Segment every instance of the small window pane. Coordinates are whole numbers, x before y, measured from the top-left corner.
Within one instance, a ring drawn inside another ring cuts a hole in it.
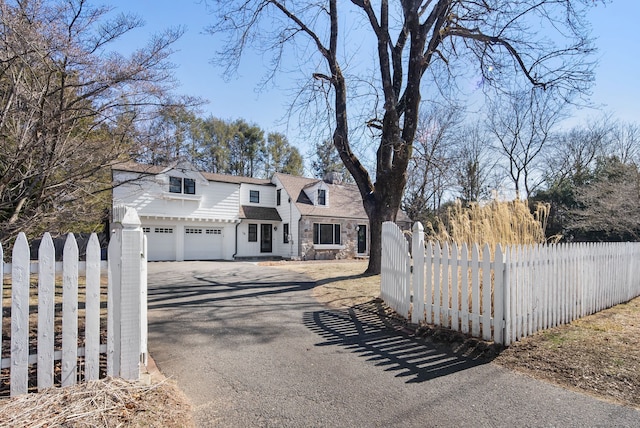
[[[319,189],[318,192],[318,204],[321,205],[326,205],[326,191],[323,189]]]
[[[249,201],[252,203],[259,203],[259,191],[255,190],[250,190]]]
[[[184,181],[184,193],[187,194],[195,194],[195,188],[196,188],[194,179],[185,178]]]
[[[170,186],[169,191],[172,193],[182,193],[182,178],[176,177],[170,177]]]
[[[320,225],[316,223],[314,223],[313,226],[314,230],[313,231],[313,243],[315,244],[319,244],[319,227]]]
[[[283,243],[289,243],[289,225],[290,224],[287,223],[283,224]]]
[[[334,227],[334,244],[341,244],[341,239],[340,226],[339,224],[335,224]]]
[[[276,202],[277,206],[280,206],[281,202],[281,189],[277,189],[276,198]]]
[[[333,239],[334,229],[332,224],[321,224],[320,227],[320,244],[334,244]]]
[[[249,224],[248,227],[248,241],[251,242],[257,242],[257,224]]]

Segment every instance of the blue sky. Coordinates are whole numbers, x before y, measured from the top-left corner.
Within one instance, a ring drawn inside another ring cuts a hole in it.
[[[188,27],[186,33],[174,46],[178,50],[171,59],[177,65],[176,76],[181,83],[177,92],[206,98],[211,102],[203,107],[204,114],[224,119],[242,118],[258,125],[267,132],[280,131],[288,135],[289,139],[297,144],[304,154],[308,153],[312,144],[306,147],[298,139],[294,129],[287,130],[286,125],[281,122],[286,113],[287,96],[279,89],[257,92],[256,88],[264,72],[262,58],[246,59],[239,71],[239,77],[228,82],[221,78],[221,69],[211,64],[210,60],[219,42],[210,35],[203,34],[203,28],[211,21],[202,2],[187,0],[111,0],[104,3],[116,7],[116,11],[133,12],[142,17],[147,24],[134,32],[129,41],[137,46],[142,46],[151,34],[172,26],[181,25]],[[631,122],[640,122],[640,39],[637,32],[638,20],[640,16],[640,0],[614,0],[605,6],[599,5],[589,12],[598,51],[597,57],[599,62],[591,101],[602,106],[616,118]],[[579,122],[599,113],[589,110],[576,112],[578,118],[570,122]]]

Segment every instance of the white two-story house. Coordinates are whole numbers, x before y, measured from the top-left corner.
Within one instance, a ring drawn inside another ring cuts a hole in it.
[[[113,203],[126,205],[136,208],[147,238],[149,260],[231,260],[241,258],[260,258],[325,259],[367,257],[369,247],[368,222],[357,187],[353,185],[276,173],[271,180],[200,172],[186,161],[167,167],[129,163],[113,166],[112,171],[114,184]],[[404,214],[399,214],[400,220],[408,226],[411,222]]]

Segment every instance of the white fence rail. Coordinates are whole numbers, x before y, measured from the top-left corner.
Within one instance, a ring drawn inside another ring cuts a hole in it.
[[[114,213],[114,227],[108,250],[108,262],[101,262],[101,251],[96,234],[92,235],[87,246],[85,262],[79,261],[77,243],[73,234],[68,235],[63,252],[63,262],[57,262],[52,237],[46,232],[39,247],[38,261],[31,261],[27,237],[21,232],[13,245],[10,263],[4,263],[3,250],[0,245],[0,296],[4,296],[5,278],[10,280],[11,295],[0,300],[3,309],[0,313],[0,333],[11,340],[0,341],[0,365],[4,377],[8,370],[11,397],[28,392],[30,376],[36,382],[38,391],[55,385],[68,386],[83,380],[95,380],[100,376],[101,361],[106,362],[106,375],[133,379],[138,379],[141,358],[146,359],[146,323],[146,300],[140,298],[146,294],[146,257],[143,250],[145,244],[137,213],[131,209],[117,208]],[[79,299],[79,278],[84,278],[84,298]],[[107,276],[107,294],[101,290],[101,279]],[[2,319],[2,312],[10,308],[10,322]],[[106,318],[100,314],[106,300]],[[79,321],[84,323],[84,329],[78,329]],[[79,317],[79,311],[83,307],[84,316]]]
[[[383,225],[383,248],[381,296],[395,311],[417,323],[421,321],[459,331],[507,345],[534,332],[559,325],[629,300],[640,294],[640,243],[603,243],[521,246],[497,247],[493,256],[487,244],[483,248],[434,243],[425,243],[422,225],[418,222],[414,226],[412,236],[412,258],[408,251],[407,240],[395,224],[388,222]]]

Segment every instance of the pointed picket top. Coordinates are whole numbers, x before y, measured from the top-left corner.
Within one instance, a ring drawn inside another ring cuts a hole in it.
[[[491,260],[491,252],[490,247],[488,243],[487,244],[486,242],[482,248],[482,259],[484,260],[485,258]]]
[[[441,248],[439,241],[435,241],[434,244],[434,254],[437,254],[439,259],[442,253]]]
[[[122,205],[118,205],[113,208],[112,214],[114,223],[120,223],[124,229],[135,229],[141,226],[141,222],[138,215],[136,210],[134,208]]]

